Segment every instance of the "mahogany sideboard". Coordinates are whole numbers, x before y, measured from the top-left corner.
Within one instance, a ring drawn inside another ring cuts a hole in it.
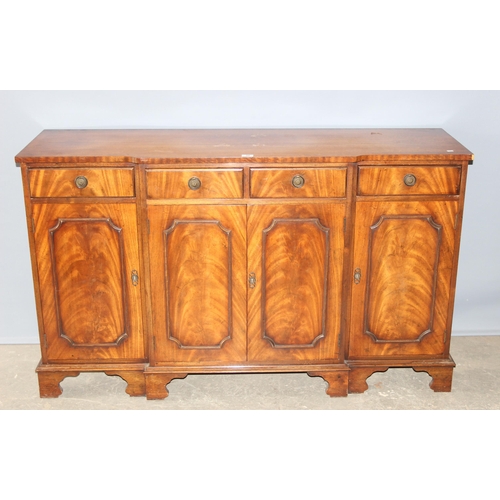
[[[365,391],[369,375],[395,367],[408,367],[429,373],[433,391],[451,391],[454,362],[450,355],[450,340],[467,169],[474,155],[441,129],[237,129],[229,130],[45,130],[15,157],[22,174],[42,359],[37,368],[41,398],[61,395],[60,381],[83,372],[101,372],[122,377],[127,383],[127,394],[155,399],[166,398],[169,381],[192,374],[267,372],[302,372],[325,379],[330,397]]]

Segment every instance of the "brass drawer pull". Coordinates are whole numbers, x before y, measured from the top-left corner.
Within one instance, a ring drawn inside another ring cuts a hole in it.
[[[188,180],[188,187],[192,190],[198,190],[201,186],[201,180],[197,177],[193,177]]]
[[[417,179],[416,179],[415,175],[411,174],[407,174],[404,178],[404,184],[407,186],[411,186],[415,185]]]
[[[78,189],[82,189],[88,186],[88,179],[84,176],[77,176],[75,179],[75,184]]]
[[[295,175],[292,179],[292,185],[296,188],[300,188],[304,186],[305,182],[305,180],[303,176],[301,175]]]

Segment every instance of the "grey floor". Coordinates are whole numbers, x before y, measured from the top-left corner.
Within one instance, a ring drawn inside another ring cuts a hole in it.
[[[427,409],[452,410],[500,410],[500,336],[466,337],[453,337],[451,353],[456,363],[451,393],[434,393],[429,387],[430,377],[425,373],[416,373],[411,368],[391,369],[384,373],[375,373],[368,380],[369,389],[364,394],[351,394],[345,398],[331,398],[325,394],[326,383],[319,377],[310,377],[306,374],[247,374],[225,375],[191,375],[184,379],[172,381],[168,386],[170,394],[167,399],[160,401],[149,401],[142,397],[130,397],[125,392],[126,383],[120,377],[110,377],[100,373],[83,373],[76,377],[67,378],[62,382],[63,394],[55,399],[39,399],[37,377],[34,371],[40,357],[38,345],[0,345],[0,409],[7,410],[124,410],[128,409],[143,410],[264,410],[336,410],[388,410],[392,409],[405,410]]]

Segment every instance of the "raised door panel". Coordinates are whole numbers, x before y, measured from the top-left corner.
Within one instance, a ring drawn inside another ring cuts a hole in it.
[[[359,202],[357,207],[353,269],[354,282],[352,294],[352,324],[350,338],[350,358],[390,356],[397,357],[446,355],[448,312],[455,238],[454,223],[458,208],[458,202],[371,203]]]
[[[43,317],[43,329],[48,361],[81,361],[144,360],[144,350],[140,309],[139,260],[135,205],[82,205],[34,204],[33,210],[36,250]]]
[[[151,206],[148,213],[150,224],[150,239],[154,345],[154,360],[159,363],[182,362],[240,362],[246,359],[245,265],[246,261],[246,206]]]
[[[339,348],[341,321],[342,280],[344,240],[343,223],[345,207],[341,204],[281,205],[254,206],[249,208],[248,229],[248,268],[250,283],[248,294],[248,359],[257,362],[281,362],[334,361],[339,358]]]

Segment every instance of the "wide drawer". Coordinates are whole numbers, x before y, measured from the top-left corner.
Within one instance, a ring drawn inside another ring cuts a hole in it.
[[[359,167],[357,195],[455,195],[459,193],[460,187],[461,171],[460,167],[399,166],[389,167]]]
[[[30,195],[35,198],[48,197],[135,197],[134,176],[134,168],[105,168],[101,169],[91,168],[44,168],[42,169],[31,169],[29,173]]]
[[[251,169],[251,196],[261,198],[301,198],[316,197],[320,198],[335,197],[344,197],[346,192],[346,168],[319,168],[315,169],[303,168],[268,168],[258,169]]]
[[[188,199],[207,198],[211,199],[236,198],[241,198],[243,194],[243,178],[242,169],[213,169],[199,170],[183,169],[181,170],[173,169],[167,170],[147,170],[147,197],[150,199],[168,199],[174,198]]]

